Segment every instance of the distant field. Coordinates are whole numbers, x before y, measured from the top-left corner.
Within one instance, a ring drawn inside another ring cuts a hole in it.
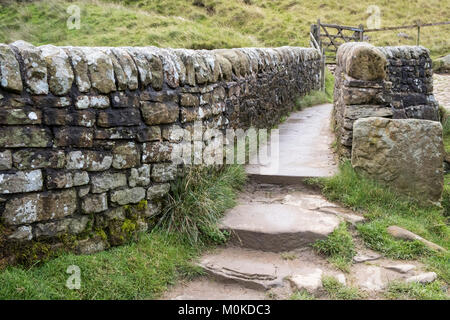
[[[368,3],[363,1],[345,0],[326,1],[314,0],[303,1],[297,0],[113,0],[96,0],[63,1],[47,0],[22,2],[6,0],[0,4],[0,42],[8,43],[21,38],[36,45],[52,43],[58,45],[112,46],[127,45],[153,45],[161,47],[210,48],[252,46],[275,46],[290,45],[309,46],[308,32],[311,24],[319,20],[328,23],[336,23],[356,26],[360,24],[365,25],[370,14],[366,12],[369,5],[377,5],[381,10],[381,27],[412,24],[418,19],[424,22],[450,21],[450,0],[373,0]],[[443,55],[450,52],[450,26],[439,26],[421,29],[421,43],[430,49],[433,57]],[[416,44],[416,29],[404,30],[369,34],[371,42],[378,45]],[[78,5],[81,10],[81,28],[77,30],[68,30],[65,24],[69,15],[66,11],[70,5]],[[407,34],[411,39],[396,36],[400,32]]]

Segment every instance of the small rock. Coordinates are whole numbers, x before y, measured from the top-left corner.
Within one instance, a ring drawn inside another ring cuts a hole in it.
[[[436,280],[437,276],[438,275],[434,272],[429,272],[425,273],[422,273],[418,275],[410,277],[407,280],[406,278],[406,283],[410,283],[415,282],[424,284],[429,283],[430,283]]]
[[[421,242],[429,248],[433,250],[446,252],[447,250],[446,249],[419,236],[406,229],[394,225],[387,228],[388,233],[395,238],[403,240],[407,240],[412,241],[416,240]]]
[[[353,262],[356,263],[361,263],[363,262],[376,260],[382,257],[381,256],[381,255],[374,253],[370,253],[366,254],[358,254],[353,258]]]
[[[382,291],[385,286],[381,276],[381,268],[373,266],[369,266],[371,267],[368,267],[365,273],[366,274],[366,278],[360,283],[360,287],[365,290],[372,291]]]
[[[397,265],[393,265],[385,266],[386,269],[388,269],[401,273],[407,273],[412,270],[416,269],[416,267],[415,265],[407,264],[399,264]]]
[[[9,239],[22,240],[30,240],[33,238],[32,231],[32,227],[30,226],[19,226],[16,231],[8,237]]]
[[[344,274],[342,273],[341,273],[336,276],[336,280],[340,283],[345,286],[346,284],[346,278]]]
[[[289,279],[291,286],[298,290],[305,290],[312,294],[317,293],[322,287],[322,277],[323,271],[317,268],[310,272],[306,272],[302,274],[297,274],[290,277]]]

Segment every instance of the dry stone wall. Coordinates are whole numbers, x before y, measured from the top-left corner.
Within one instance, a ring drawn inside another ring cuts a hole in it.
[[[76,250],[87,253],[100,250],[119,244],[127,238],[127,231],[147,228],[149,220],[161,210],[161,199],[169,192],[170,182],[176,179],[181,169],[171,162],[170,154],[180,140],[174,133],[176,128],[190,128],[195,121],[201,121],[205,127],[223,130],[228,128],[271,127],[294,106],[296,99],[320,87],[320,57],[317,50],[293,47],[266,49],[251,48],[215,50],[160,49],[153,47],[90,48],[86,47],[57,47],[50,45],[36,47],[21,40],[8,45],[0,44],[0,255],[0,260],[12,256],[24,243],[43,242],[58,246],[63,238],[75,239]]]
[[[433,95],[433,86],[431,62],[429,52],[426,48],[419,46],[375,47],[366,43],[347,43],[339,47],[335,76],[334,109],[333,113],[339,153],[350,158],[351,153],[353,124],[358,118],[375,117],[383,117],[395,119],[421,119],[439,121],[438,105]]]

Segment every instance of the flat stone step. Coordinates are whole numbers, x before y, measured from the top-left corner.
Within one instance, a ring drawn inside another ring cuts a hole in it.
[[[283,259],[281,254],[272,252],[267,252],[235,247],[228,247],[218,249],[202,258],[199,264],[213,280],[228,284],[238,284],[246,288],[254,290],[265,290],[283,287],[288,284],[285,280],[289,277],[295,274],[306,274],[315,270],[314,263],[317,263],[317,257],[311,256],[311,252],[306,252],[302,259],[302,253],[294,260],[287,260]]]
[[[278,204],[257,204],[239,205],[228,211],[221,221],[221,229],[230,231],[231,235],[230,242],[242,247],[265,251],[279,252],[292,250],[307,246],[319,239],[324,239],[339,225],[340,221],[337,216],[317,211],[310,210],[292,205]]]

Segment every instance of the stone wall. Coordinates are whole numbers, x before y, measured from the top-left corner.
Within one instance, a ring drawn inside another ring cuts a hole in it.
[[[268,49],[248,48],[210,51],[128,47],[116,48],[58,47],[49,45],[36,47],[19,40],[9,45],[0,44],[0,262],[33,243],[44,243],[50,251],[70,239],[75,250],[87,253],[104,249],[127,240],[129,230],[147,229],[149,219],[161,211],[161,200],[169,191],[170,182],[177,178],[181,168],[171,162],[170,154],[179,141],[174,129],[192,127],[194,121],[201,121],[206,127],[224,130],[228,128],[271,127],[294,106],[296,99],[320,87],[320,56],[316,50],[292,47]]]
[[[433,86],[431,62],[428,49],[420,46],[376,47],[366,43],[347,43],[339,47],[337,58],[337,65],[335,75],[334,121],[338,147],[340,154],[349,157],[351,153],[353,124],[356,119],[370,117],[383,117],[395,119],[405,119],[409,118],[439,121],[438,105],[433,95]]]

